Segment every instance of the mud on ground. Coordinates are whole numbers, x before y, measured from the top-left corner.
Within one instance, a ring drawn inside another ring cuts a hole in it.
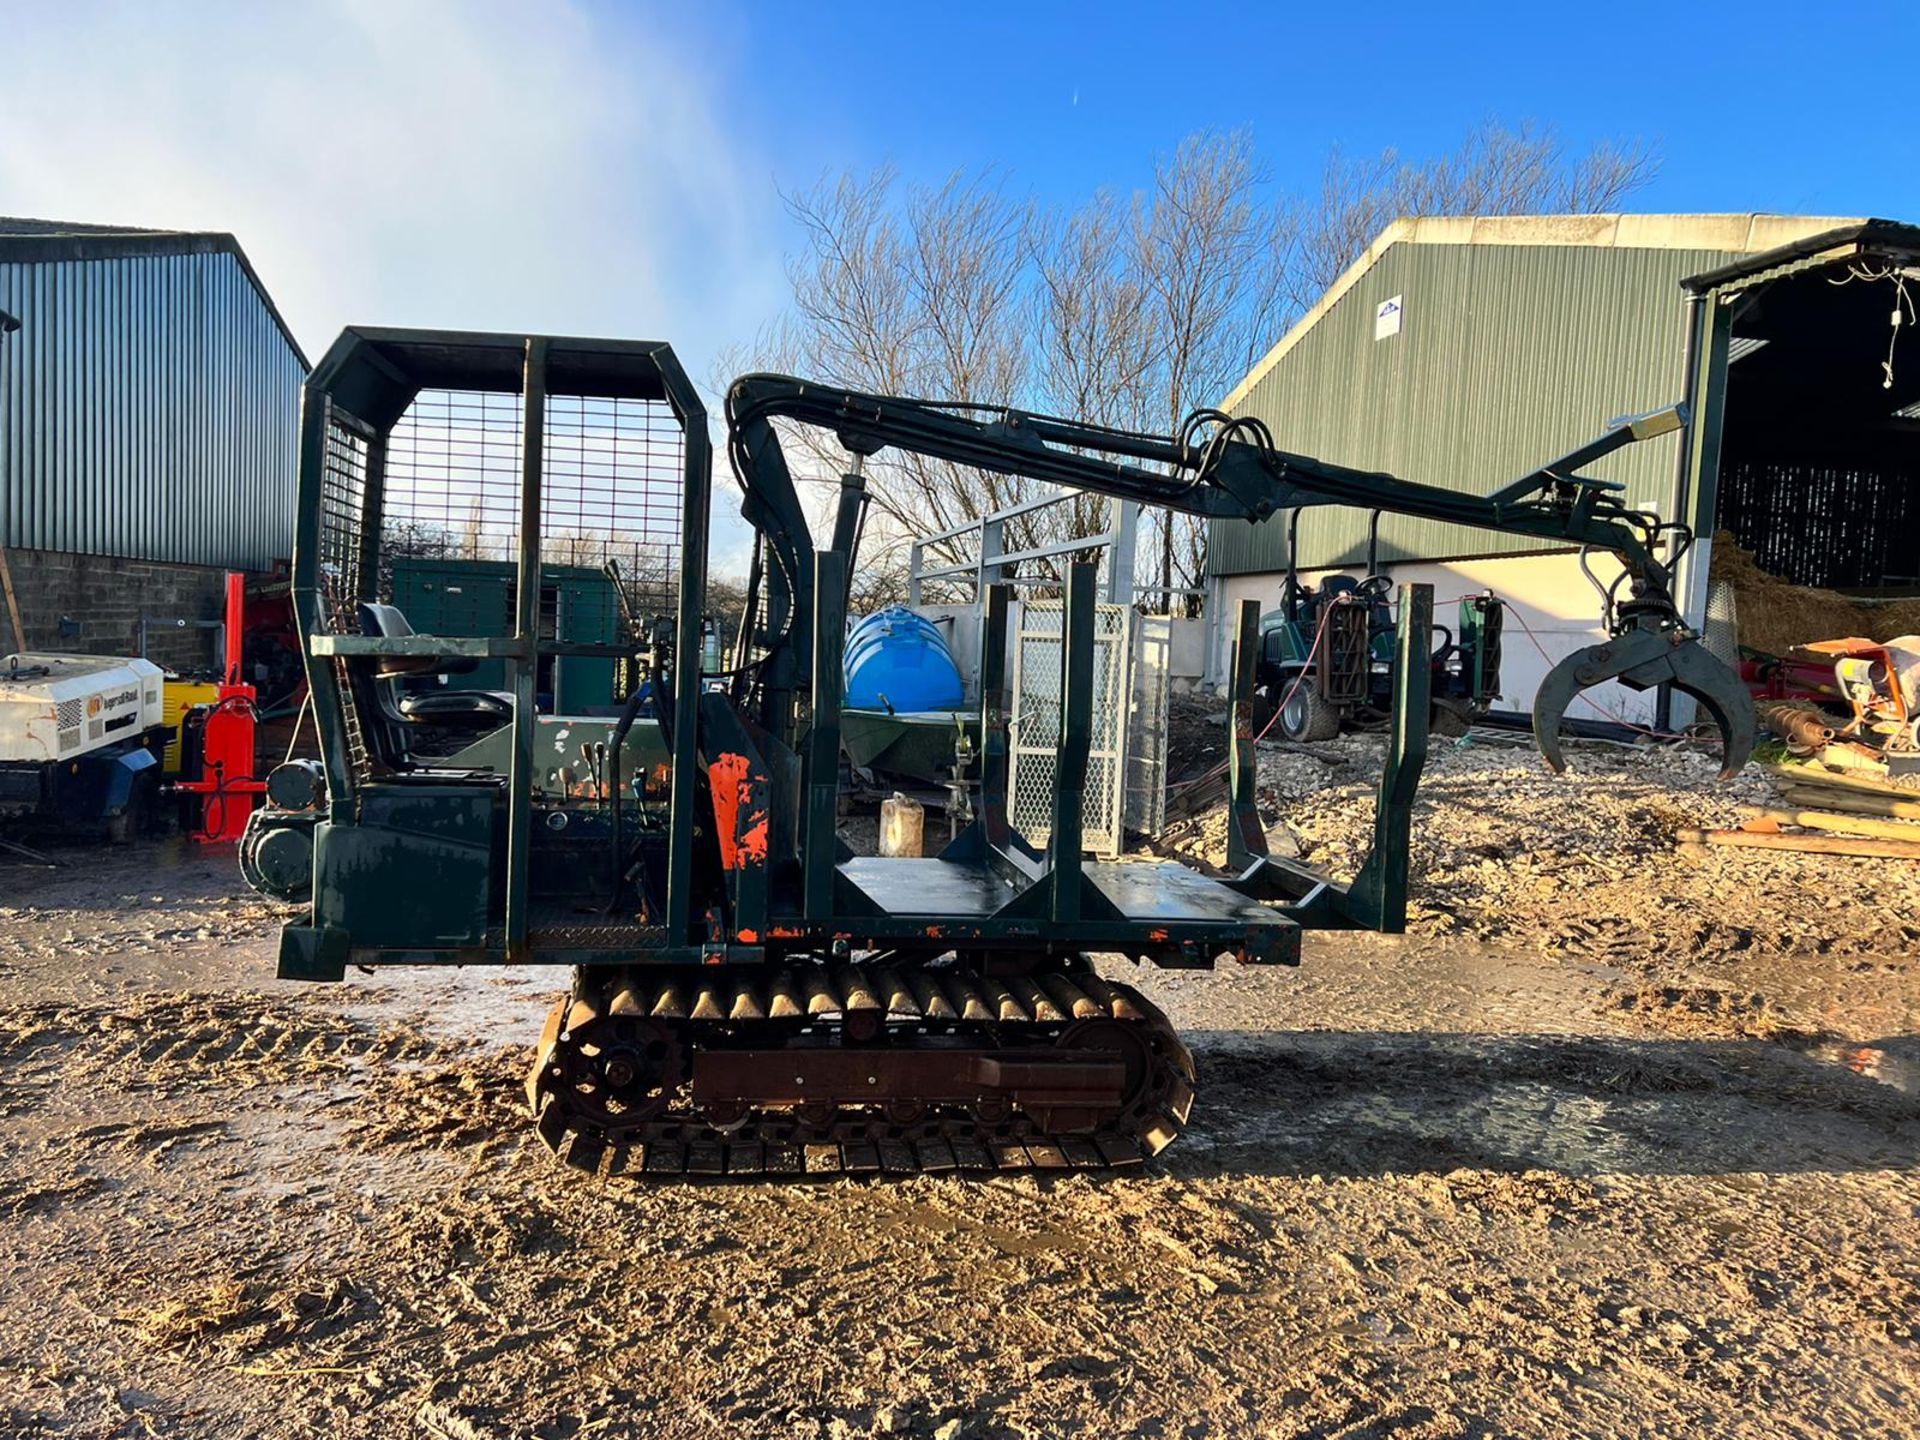
[[[0,1431],[21,1436],[1055,1436],[1910,1435],[1920,1388],[1920,981],[1914,974],[1910,883],[1853,861],[1783,879],[1752,865],[1689,870],[1649,832],[1683,788],[1663,772],[1583,755],[1563,810],[1540,810],[1520,770],[1532,757],[1487,746],[1436,757],[1413,936],[1310,935],[1302,969],[1140,976],[1193,1042],[1203,1083],[1190,1132],[1158,1162],[1133,1174],[843,1180],[777,1186],[587,1180],[555,1165],[528,1135],[517,1086],[554,979],[522,972],[388,972],[325,988],[272,981],[273,908],[245,897],[227,857],[168,846],[79,855],[60,873],[0,868]],[[1276,755],[1263,775],[1310,857],[1339,863],[1366,826],[1366,801],[1336,796],[1368,758],[1357,741],[1348,767]]]

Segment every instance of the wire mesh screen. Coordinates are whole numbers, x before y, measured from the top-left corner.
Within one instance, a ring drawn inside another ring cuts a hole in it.
[[[1131,702],[1127,719],[1125,828],[1147,836],[1159,836],[1165,821],[1167,753],[1170,727],[1169,700],[1173,622],[1166,616],[1135,616],[1131,671]]]
[[[322,601],[318,622],[337,635],[359,633],[358,608],[364,553],[366,488],[371,432],[349,414],[329,405],[325,430],[325,447],[320,480],[319,579]],[[356,693],[345,660],[337,658],[332,662],[338,683],[340,716],[350,763],[357,780],[368,779],[372,766]]]
[[[547,397],[544,426],[541,555],[543,566],[601,569],[609,560],[617,564],[623,596],[636,615],[673,614],[679,586],[684,435],[670,408],[662,402],[553,394]],[[510,563],[516,556],[520,515],[522,399],[513,393],[431,390],[419,393],[388,439],[383,520],[383,555],[389,566],[398,559]],[[542,622],[550,636],[563,602],[557,598]]]
[[[1044,846],[1050,834],[1061,725],[1064,648],[1064,607],[1060,601],[1028,601],[1019,606],[1014,622],[1014,720],[1010,751],[1009,806],[1011,824],[1035,846]],[[1125,808],[1125,748],[1128,699],[1130,608],[1104,603],[1096,607],[1094,630],[1094,674],[1091,741],[1082,815],[1083,845],[1094,853],[1111,856],[1122,851]]]
[[[355,613],[361,569],[364,508],[369,439],[364,428],[340,411],[329,408],[321,482],[320,571],[331,627],[336,633],[358,631]]]

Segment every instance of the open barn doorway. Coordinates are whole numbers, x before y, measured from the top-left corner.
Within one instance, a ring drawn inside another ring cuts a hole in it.
[[[1723,422],[1712,531],[1730,533],[1762,570],[1792,583],[1876,599],[1920,595],[1920,230],[1870,221],[1849,243],[1836,243],[1755,274],[1714,278],[1706,303],[1723,307],[1728,321]]]

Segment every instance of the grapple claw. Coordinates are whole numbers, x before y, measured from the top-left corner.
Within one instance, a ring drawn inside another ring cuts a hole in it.
[[[1644,690],[1666,682],[1695,700],[1714,722],[1722,738],[1723,760],[1720,779],[1730,779],[1745,766],[1754,742],[1755,722],[1751,696],[1737,674],[1700,645],[1688,632],[1675,628],[1635,628],[1569,656],[1556,665],[1536,692],[1533,717],[1537,745],[1548,766],[1557,773],[1565,767],[1558,732],[1570,702],[1582,691],[1612,679],[1631,689]]]

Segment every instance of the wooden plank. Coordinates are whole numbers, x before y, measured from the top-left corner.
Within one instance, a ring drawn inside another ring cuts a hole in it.
[[[1750,830],[1759,830],[1768,825],[1797,827],[1808,829],[1915,842],[1920,842],[1920,821],[1838,813],[1818,809],[1742,806],[1741,811],[1752,823],[1741,827]]]
[[[27,648],[23,625],[18,604],[7,549],[0,545],[0,589],[3,589],[12,629],[15,651],[25,652]]]
[[[1816,765],[1787,765],[1765,764],[1761,767],[1777,778],[1794,785],[1805,785],[1896,797],[1920,797],[1920,792],[1895,786],[1891,782],[1861,773],[1835,772]]]
[[[1856,793],[1814,788],[1790,787],[1783,798],[1790,804],[1840,813],[1871,815],[1886,818],[1920,819],[1920,794],[1911,800],[1901,800],[1863,792]]]
[[[1769,834],[1740,831],[1679,830],[1676,837],[1682,845],[1727,846],[1837,855],[1908,859],[1920,859],[1920,843],[1880,839],[1802,834]]]

